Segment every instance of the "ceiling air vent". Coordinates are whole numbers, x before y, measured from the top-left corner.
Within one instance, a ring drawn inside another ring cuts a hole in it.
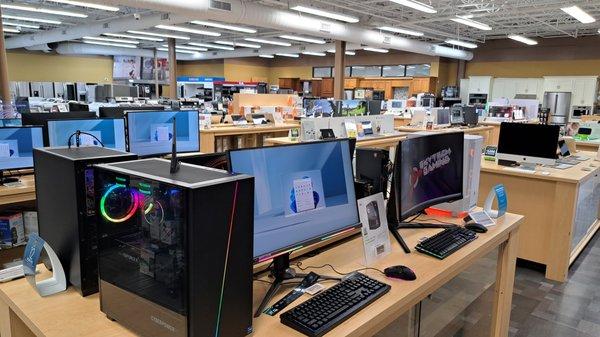
[[[232,9],[231,3],[215,0],[211,0],[210,3],[210,8],[213,9],[227,11],[231,11]]]

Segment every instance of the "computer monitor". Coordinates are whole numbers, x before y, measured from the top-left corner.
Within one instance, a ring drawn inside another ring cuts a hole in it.
[[[33,148],[43,147],[43,134],[42,127],[36,126],[22,126],[20,127],[0,127],[0,181],[2,177],[1,171],[8,170],[29,168],[33,168]]]
[[[339,109],[338,102],[330,100],[322,99],[316,100],[309,100],[305,101],[307,105],[306,106],[307,116],[322,117],[330,117],[335,115],[339,113]]]
[[[69,107],[69,111],[77,112],[82,111],[89,111],[89,105],[87,104],[76,102],[69,102],[68,105]]]
[[[217,169],[228,170],[229,166],[228,161],[228,154],[225,152],[217,152],[219,153],[196,154],[184,155],[178,156],[179,161],[195,165],[213,168]]]
[[[8,118],[4,119],[0,119],[0,127],[17,126],[21,126],[22,124],[22,119],[20,118]]]
[[[161,105],[148,105],[144,106],[127,106],[105,107],[99,107],[99,117],[104,118],[124,118],[125,114],[125,111],[157,111],[164,110],[165,107]]]
[[[130,111],[126,113],[128,148],[129,151],[143,157],[161,155],[170,153],[172,148],[173,126],[173,118],[176,118],[177,132],[177,146],[178,152],[194,152],[199,151],[199,118],[197,109],[187,111]]]
[[[497,156],[500,164],[511,165],[519,162],[524,169],[534,170],[536,164],[547,165],[555,164],[557,157],[557,149],[560,132],[560,125],[551,125],[520,123],[510,123],[502,122],[500,128]]]
[[[81,131],[93,135],[94,137],[84,134],[80,135],[80,144],[83,146],[102,146],[123,151],[126,151],[125,132],[125,125],[123,117],[115,119],[85,119],[63,120],[54,120],[48,121],[48,128],[49,146],[53,147],[62,146],[68,146],[69,138],[71,138],[71,145],[75,145],[75,137],[71,137],[76,131]]]
[[[69,112],[47,113],[26,113],[22,114],[22,125],[41,126],[43,127],[44,146],[49,146],[48,127],[48,120],[57,120],[80,119],[87,119],[96,118],[96,113],[88,111],[79,111],[75,112]]]
[[[367,101],[359,100],[341,100],[341,116],[359,116],[366,115],[368,110]]]
[[[275,259],[272,273],[275,278],[273,283],[277,288],[282,281],[286,279],[286,271],[289,267],[289,253],[293,251],[317,242],[321,242],[342,233],[360,227],[360,223],[356,200],[349,140],[343,139],[279,146],[229,151],[230,168],[231,172],[248,174],[255,177],[254,220],[254,263]]]

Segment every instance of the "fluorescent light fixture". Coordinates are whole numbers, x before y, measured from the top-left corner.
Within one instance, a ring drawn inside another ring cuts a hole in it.
[[[12,28],[3,28],[3,32],[6,33],[20,33],[20,30]]]
[[[216,49],[227,50],[231,51],[235,50],[235,48],[226,46],[217,45],[213,44],[203,43],[190,42],[189,45],[201,47]]]
[[[35,18],[18,16],[8,15],[2,14],[2,18],[7,19],[18,20],[22,21],[35,22],[44,23],[48,24],[59,25],[62,23],[61,21],[44,19]]]
[[[221,34],[217,32],[208,31],[189,28],[170,25],[156,25],[155,28],[174,31],[203,35],[216,37],[221,36]]]
[[[176,47],[176,53],[193,54],[198,54],[198,52],[187,50],[183,50]],[[168,52],[168,48],[157,48],[157,50],[161,51],[165,51]]]
[[[122,43],[135,44],[139,44],[139,41],[122,39],[109,38],[99,37],[84,36],[83,39],[88,40],[92,40],[110,42]]]
[[[455,22],[459,23],[472,27],[482,30],[488,31],[493,29],[488,25],[463,16],[458,16],[455,18],[450,19]]]
[[[582,23],[586,24],[595,22],[596,20],[590,15],[577,6],[571,6],[569,7],[565,7],[561,8],[561,10],[573,17]]]
[[[437,13],[437,9],[436,11],[432,6],[416,1],[412,0],[389,0],[395,3],[421,11],[427,13],[432,14]]]
[[[319,39],[309,38],[300,36],[290,35],[281,35],[280,38],[297,41],[310,43],[321,44],[325,44],[326,42],[325,40]]]
[[[242,43],[229,41],[217,40],[219,41],[214,41],[214,43],[225,45],[227,45],[237,47],[243,47],[256,49],[261,48],[261,45],[252,44]]]
[[[83,43],[90,44],[108,46],[118,47],[127,48],[138,48],[134,45],[130,44],[123,44],[117,43],[105,42],[89,40],[84,40]]]
[[[356,23],[360,21],[357,17],[341,14],[330,12],[316,8],[298,5],[290,8],[297,11],[314,15],[328,18],[345,22],[352,23]]]
[[[377,28],[384,31],[385,31],[407,35],[414,36],[422,36],[425,34],[424,33],[416,31],[400,28],[394,27],[385,26]]]
[[[110,6],[92,3],[82,2],[83,1],[62,0],[47,0],[49,1],[57,3],[66,4],[75,6],[84,7],[114,12],[119,11],[119,8],[117,7]]]
[[[35,29],[39,29],[40,27],[39,25],[25,24],[16,23],[3,21],[3,23],[2,21],[3,26],[11,26],[18,27]]]
[[[164,40],[165,39],[149,37],[142,36],[138,36],[126,34],[107,33],[103,33],[102,35],[114,37],[143,40],[148,41],[163,42]]]
[[[257,30],[249,28],[238,26],[229,25],[225,24],[207,21],[203,21],[195,20],[190,22],[190,23],[198,25],[202,25],[211,27],[216,28],[247,33],[253,34],[257,32]]]
[[[274,55],[285,57],[297,58],[301,56],[297,54],[281,53],[277,53]]]
[[[478,47],[477,45],[472,43],[454,39],[448,39],[444,42],[450,44],[467,48],[473,49]]]
[[[0,7],[3,8],[9,9],[26,11],[33,12],[49,14],[65,16],[83,18],[87,18],[89,15],[74,12],[61,10],[57,10],[45,8],[34,7],[18,5],[6,4],[1,4]]]
[[[512,34],[514,35],[508,35],[508,38],[528,45],[537,45],[538,43],[538,42],[532,39],[522,36]]]
[[[345,53],[345,55],[352,56],[356,55],[356,52],[354,51],[346,50]],[[335,53],[336,52],[335,49],[329,49],[331,50],[327,50],[327,52],[331,53]]]
[[[208,49],[202,47],[198,47],[186,46],[177,45],[176,48],[177,49],[187,50],[200,51],[208,51]],[[166,45],[162,45],[162,47],[168,48],[168,45],[164,44]]]
[[[318,56],[326,56],[326,53],[318,52],[312,52],[308,51],[307,52],[303,52],[301,53],[305,55]]]
[[[167,38],[172,38],[179,39],[190,40],[190,37],[181,35],[165,34],[156,33],[141,31],[128,30],[127,32],[133,34],[144,35],[160,37]]]
[[[386,49],[385,49],[369,47],[364,47],[363,50],[368,51],[380,53],[387,53],[390,51]]]
[[[288,47],[293,45],[292,44],[287,42],[271,40],[256,38],[244,38],[245,41],[260,43],[274,45],[280,46],[284,46]]]
[[[274,55],[264,54],[260,54],[259,57],[264,58],[273,59],[274,57]]]

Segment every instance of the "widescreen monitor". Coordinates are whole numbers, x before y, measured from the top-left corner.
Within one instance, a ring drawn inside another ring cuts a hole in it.
[[[339,110],[338,102],[330,100],[322,99],[310,100],[312,99],[308,99],[304,101],[306,112],[307,118],[312,116],[317,117],[330,117],[338,114]]]
[[[128,145],[128,151],[141,156],[152,156],[166,154],[172,152],[173,130],[173,118],[176,118],[177,132],[177,152],[194,152],[199,151],[199,117],[197,109],[188,111],[131,111],[126,114]]]
[[[89,119],[67,120],[60,120],[48,121],[48,128],[49,146],[53,147],[62,146],[67,146],[71,137],[71,145],[75,145],[75,136],[70,137],[78,131],[84,132],[92,135],[95,137],[85,134],[80,134],[80,142],[81,146],[102,146],[123,151],[126,150],[124,118],[118,118],[116,119]]]
[[[254,223],[254,257],[256,263],[322,240],[338,233],[356,228],[359,224],[349,143],[347,139],[289,145],[230,151],[230,168],[232,172],[249,174],[255,177]]]
[[[49,120],[57,120],[80,119],[87,119],[96,118],[96,113],[88,111],[78,111],[76,112],[69,112],[47,113],[26,113],[22,114],[22,125],[42,126],[43,132],[44,146],[49,146],[49,139],[47,129]]]
[[[528,164],[529,163],[534,164],[549,165],[554,164],[557,158],[557,150],[560,133],[560,126],[556,125],[531,124],[527,123],[510,123],[502,122],[500,128],[497,156],[498,160],[509,161]]]
[[[43,141],[43,133],[41,127],[33,127],[24,126],[20,127],[0,127],[0,171],[5,170],[33,168],[33,148],[39,148],[44,146]]]
[[[125,111],[157,111],[164,110],[164,106],[160,105],[148,105],[144,106],[126,106],[104,107],[99,107],[99,117],[104,118],[124,118],[125,114]]]
[[[341,116],[359,116],[366,115],[368,111],[367,101],[359,100],[341,100]]]
[[[392,224],[397,224],[433,205],[463,199],[463,167],[464,133],[457,132],[455,133],[447,133],[418,135],[402,140],[396,148],[392,186],[392,190],[388,204],[388,221]]]

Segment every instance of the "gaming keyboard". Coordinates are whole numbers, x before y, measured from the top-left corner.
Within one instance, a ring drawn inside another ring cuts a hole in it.
[[[455,226],[457,227],[448,228],[441,232],[421,242],[415,247],[417,251],[430,255],[439,259],[443,259],[450,255],[470,242],[476,239],[477,237],[476,233],[463,227]]]
[[[286,325],[308,336],[321,336],[340,324],[365,307],[389,291],[391,287],[388,285],[372,279],[365,275],[360,273],[354,273],[342,281],[307,301],[280,315],[281,322]]]

